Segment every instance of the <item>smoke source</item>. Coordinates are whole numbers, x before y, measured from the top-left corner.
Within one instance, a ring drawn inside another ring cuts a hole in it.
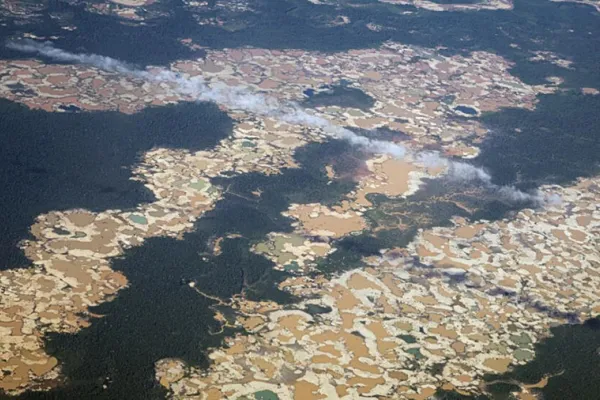
[[[305,111],[298,104],[289,102],[283,103],[274,98],[252,92],[250,88],[232,87],[220,83],[208,85],[201,77],[185,78],[178,73],[168,70],[162,70],[154,73],[136,68],[129,64],[109,57],[93,54],[84,54],[72,53],[56,48],[49,42],[40,43],[29,39],[8,42],[6,46],[13,50],[41,55],[56,61],[89,65],[107,71],[127,75],[144,80],[159,83],[169,83],[182,95],[190,96],[198,101],[214,102],[230,109],[241,110],[296,125],[302,125],[320,129],[327,134],[373,153],[387,154],[400,159],[410,154],[413,158],[429,167],[445,167],[448,171],[448,179],[465,182],[478,181],[490,190],[496,192],[500,200],[512,203],[519,202],[532,202],[538,205],[557,202],[554,198],[547,198],[541,193],[525,193],[512,186],[499,186],[492,183],[491,176],[483,169],[464,162],[450,160],[441,156],[436,152],[425,152],[417,153],[411,152],[404,146],[395,143],[373,139],[358,135],[350,130],[336,125],[327,119]]]

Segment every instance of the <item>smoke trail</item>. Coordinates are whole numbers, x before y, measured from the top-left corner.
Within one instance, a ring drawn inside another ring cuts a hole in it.
[[[105,70],[121,73],[128,73],[132,71],[133,67],[128,64],[112,58],[93,54],[89,55],[83,54],[75,54],[63,51],[54,47],[51,42],[40,43],[29,39],[25,39],[18,42],[9,42],[5,45],[11,49],[23,52],[40,54],[57,61],[78,63],[83,64],[92,65]]]
[[[448,169],[447,178],[453,181],[480,181],[487,185],[494,185],[491,183],[492,177],[483,169],[464,162],[449,160],[447,158],[441,157],[438,152],[421,152],[416,156],[416,160],[422,163],[427,167],[442,167]]]
[[[442,167],[447,169],[446,179],[456,182],[465,182],[478,181],[487,189],[495,194],[498,200],[509,203],[532,203],[536,205],[557,205],[561,200],[554,195],[547,196],[538,190],[532,193],[527,193],[520,190],[513,186],[500,186],[493,183],[491,175],[482,168],[474,166],[468,163],[459,161],[449,160],[440,156],[438,152],[422,152],[417,155],[416,160],[428,167]]]
[[[28,39],[17,42],[9,42],[6,46],[11,49],[24,52],[38,54],[62,62],[69,62],[90,65],[108,71],[123,74],[150,81],[172,83],[180,94],[188,95],[199,101],[209,101],[224,105],[229,108],[243,110],[259,115],[271,117],[287,123],[306,125],[321,129],[326,133],[346,141],[353,145],[362,147],[369,151],[376,153],[385,153],[398,157],[404,157],[407,151],[403,146],[388,142],[362,137],[347,129],[337,126],[326,119],[309,113],[300,108],[297,104],[291,103],[283,104],[276,99],[252,92],[248,88],[232,87],[221,84],[213,84],[210,88],[201,77],[185,78],[179,74],[168,70],[163,70],[155,74],[142,70],[136,69],[131,65],[109,57],[92,54],[76,54],[55,48],[50,42],[40,43]]]
[[[403,158],[408,155],[429,167],[434,166],[447,168],[447,178],[456,181],[479,181],[490,190],[496,192],[501,199],[510,202],[532,202],[539,205],[555,201],[549,200],[539,193],[532,194],[523,192],[512,186],[500,186],[493,184],[491,176],[483,169],[464,162],[455,161],[444,158],[435,152],[412,153],[405,147],[399,144],[360,136],[348,129],[336,125],[327,119],[310,113],[301,108],[298,104],[289,102],[283,103],[274,98],[252,92],[249,88],[233,87],[218,83],[209,85],[200,77],[185,78],[178,73],[167,70],[162,70],[156,73],[138,69],[129,64],[109,57],[92,54],[81,54],[71,53],[54,47],[51,42],[40,43],[27,39],[9,42],[5,46],[14,50],[42,55],[57,61],[90,65],[110,72],[114,72],[157,83],[171,83],[177,92],[200,101],[214,102],[227,107],[269,117],[292,124],[309,126],[320,129],[327,134],[370,152],[390,155],[397,158]]]

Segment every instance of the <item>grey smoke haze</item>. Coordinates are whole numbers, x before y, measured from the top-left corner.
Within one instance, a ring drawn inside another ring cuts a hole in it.
[[[555,203],[555,200],[546,199],[542,193],[525,193],[512,186],[500,186],[493,184],[491,176],[483,169],[464,162],[450,160],[441,156],[436,152],[413,153],[400,144],[360,136],[348,129],[338,126],[327,119],[306,111],[297,104],[292,102],[281,103],[278,99],[254,92],[249,88],[228,86],[222,83],[211,83],[210,87],[201,76],[187,78],[178,73],[165,69],[155,72],[138,69],[127,63],[109,57],[92,54],[80,54],[72,53],[56,48],[49,42],[42,43],[26,39],[24,40],[8,42],[5,46],[14,50],[41,55],[57,61],[89,65],[103,70],[131,76],[151,82],[172,84],[175,90],[182,94],[200,101],[214,102],[232,109],[241,110],[296,125],[302,125],[320,129],[327,134],[373,153],[388,154],[397,158],[403,158],[409,154],[415,159],[429,167],[445,167],[448,171],[447,179],[458,181],[479,181],[488,189],[498,194],[500,200],[511,202],[532,202],[536,204]]]

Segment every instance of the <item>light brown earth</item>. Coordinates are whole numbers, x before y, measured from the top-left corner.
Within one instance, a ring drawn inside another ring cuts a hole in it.
[[[279,174],[283,168],[297,168],[293,151],[307,143],[328,140],[327,135],[317,129],[290,125],[239,110],[227,110],[236,123],[233,133],[214,148],[193,153],[180,150],[154,149],[142,155],[138,166],[132,172],[133,179],[141,181],[155,194],[157,201],[129,211],[113,210],[95,214],[82,209],[42,214],[31,228],[33,239],[22,242],[24,252],[33,264],[31,268],[0,272],[0,343],[1,387],[15,393],[46,379],[56,379],[61,369],[42,349],[42,337],[49,332],[75,332],[93,322],[96,317],[85,313],[89,307],[109,300],[127,285],[127,278],[110,268],[110,261],[129,247],[141,245],[147,237],[162,236],[181,237],[229,188],[211,188],[208,179],[227,173],[240,174],[248,173]],[[434,143],[449,152],[468,146],[462,141],[476,133],[481,139],[487,132],[476,119],[456,121],[451,106],[443,106],[441,99],[449,94],[456,95],[456,104],[469,104],[484,112],[506,107],[534,108],[537,94],[555,90],[552,86],[529,86],[509,74],[510,63],[490,53],[475,52],[467,56],[442,57],[436,50],[390,43],[377,48],[327,54],[295,50],[235,49],[208,52],[205,59],[176,62],[171,67],[185,76],[202,74],[210,84],[217,81],[263,90],[280,100],[300,101],[304,89],[354,76],[352,84],[377,100],[370,111],[352,114],[343,109],[327,108],[314,111],[336,123],[355,127],[381,125],[402,131],[411,137],[406,146],[417,148]],[[400,333],[410,323],[428,318],[442,321],[447,305],[425,316],[416,298],[426,298],[433,304],[439,297],[396,276],[397,270],[379,266],[372,275],[363,275],[374,287],[349,288],[345,277],[287,280],[280,285],[302,296],[312,294],[336,307],[327,338],[318,345],[333,346],[341,355],[338,368],[320,364],[330,375],[308,368],[301,352],[284,352],[268,362],[277,369],[262,368],[261,383],[256,383],[254,371],[240,371],[236,365],[228,372],[194,381],[194,373],[184,379],[174,372],[159,378],[161,384],[174,388],[205,388],[207,398],[218,398],[221,392],[236,393],[243,387],[265,386],[264,376],[268,369],[276,381],[284,365],[298,364],[305,381],[322,388],[314,396],[377,394],[413,381],[402,393],[425,395],[434,384],[429,377],[413,375],[405,368],[413,356],[398,338],[371,337],[377,332]],[[106,110],[134,113],[148,107],[192,100],[169,85],[156,85],[83,66],[46,65],[34,60],[3,60],[0,67],[7,73],[0,78],[0,96],[48,112],[57,112],[60,105],[76,105],[85,111]],[[361,181],[358,191],[336,206],[292,205],[289,216],[299,209],[297,230],[323,233],[333,239],[367,228],[360,209],[368,208],[367,192],[401,196],[415,190],[425,173],[417,165],[374,155],[371,174]],[[240,323],[258,331],[242,348],[247,351],[212,354],[228,363],[231,357],[251,357],[260,346],[273,355],[273,344],[294,343],[313,351],[310,337],[321,334],[319,324],[302,325],[302,330],[277,331],[278,322],[269,318],[278,305],[235,301],[233,305],[245,315]],[[328,242],[306,242],[301,245],[290,244],[281,251],[304,267],[332,250]],[[580,234],[597,228],[594,211],[579,218],[593,217],[581,228],[565,230],[565,237],[583,247],[593,238]],[[425,363],[455,351],[442,337],[437,344],[422,340]],[[428,252],[420,253],[434,265],[445,257],[456,265],[470,265],[469,273],[475,269],[471,260],[461,260],[460,254],[445,254],[438,260],[438,249],[417,241]],[[460,341],[466,345],[465,358],[483,344],[486,335],[474,333]],[[382,321],[381,315],[395,314],[402,309],[410,318]],[[235,370],[246,378],[228,386],[218,386],[229,380]],[[472,240],[481,234],[467,228],[459,237]],[[19,83],[32,95],[11,91],[8,85]],[[172,362],[157,365],[158,369],[189,368]],[[482,258],[487,256],[484,244],[473,246]],[[288,376],[280,391],[293,390]],[[567,306],[580,308],[588,299],[584,298]],[[66,236],[53,233],[57,226],[70,232]],[[314,350],[313,356],[326,356],[332,352]],[[482,270],[489,274],[496,267],[486,264]],[[236,349],[241,339],[236,337],[229,350]],[[365,313],[374,309],[379,311],[372,319]],[[274,333],[263,344],[263,336],[270,331]],[[463,373],[463,366],[456,366],[456,373]],[[351,333],[356,328],[364,337]],[[311,217],[308,207],[318,213]],[[467,372],[476,378],[477,370]],[[507,283],[505,276],[497,281]],[[455,386],[465,387],[461,380]],[[475,379],[467,387],[475,387]]]
[[[485,0],[472,4],[465,3],[461,4],[441,4],[437,2],[426,0],[379,0],[380,2],[401,5],[408,5],[432,11],[464,11],[471,12],[481,10],[509,10],[513,8],[513,0]],[[315,4],[335,4],[341,0],[308,0]],[[379,28],[373,27],[374,31]]]
[[[545,189],[561,196],[563,203],[538,210],[524,210],[511,218],[496,222],[481,221],[472,223],[458,217],[453,227],[434,229],[420,233],[409,247],[407,257],[389,262],[385,255],[364,260],[374,268],[352,270],[331,279],[292,278],[280,285],[306,300],[289,308],[266,312],[263,316],[273,321],[251,335],[252,343],[244,336],[234,337],[233,342],[242,341],[247,345],[245,353],[225,355],[217,349],[210,356],[217,361],[208,371],[214,385],[228,388],[234,397],[267,388],[277,393],[280,399],[292,399],[305,395],[305,379],[320,388],[318,395],[328,394],[326,398],[355,398],[360,395],[405,399],[428,398],[438,387],[458,391],[463,394],[478,393],[481,389],[482,376],[487,373],[500,373],[523,361],[517,360],[515,350],[532,352],[534,344],[548,335],[551,326],[567,322],[556,313],[546,313],[543,308],[573,313],[582,320],[596,315],[600,307],[600,297],[594,289],[600,284],[599,241],[600,235],[599,178],[592,178],[567,188],[553,187]],[[291,382],[277,373],[267,380],[262,379],[259,370],[244,370],[244,381],[235,378],[246,358],[259,353],[264,358],[299,371],[297,381]],[[469,267],[465,275],[465,284],[456,284],[445,277],[446,270],[437,265],[442,258]],[[307,323],[309,318],[298,314],[307,302],[314,303],[332,306],[333,311]],[[211,385],[190,392],[186,381],[202,372],[191,368],[188,377],[170,386],[174,393],[200,394]],[[431,250],[419,262],[432,266],[439,276],[410,263],[420,245]],[[494,288],[505,286],[510,280],[517,299],[493,293]],[[580,230],[584,224],[588,234],[583,238],[552,234],[553,229],[563,232]],[[439,363],[446,363],[440,376],[426,374],[427,367]],[[528,386],[523,384],[523,398],[534,398]],[[470,257],[474,248],[482,255],[477,259]],[[404,340],[402,335],[410,335],[415,342]],[[533,298],[526,301],[521,293],[526,293]],[[429,274],[426,280],[417,279],[424,273]],[[489,250],[503,246],[504,252]],[[539,236],[546,237],[543,241],[531,240]],[[286,351],[289,345],[294,345],[294,352]],[[534,301],[545,307],[534,306]]]

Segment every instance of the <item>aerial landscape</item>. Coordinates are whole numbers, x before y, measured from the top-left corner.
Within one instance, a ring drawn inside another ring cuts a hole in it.
[[[188,400],[447,399],[600,400],[600,1],[587,0],[0,0],[0,243],[0,399],[184,399]]]

